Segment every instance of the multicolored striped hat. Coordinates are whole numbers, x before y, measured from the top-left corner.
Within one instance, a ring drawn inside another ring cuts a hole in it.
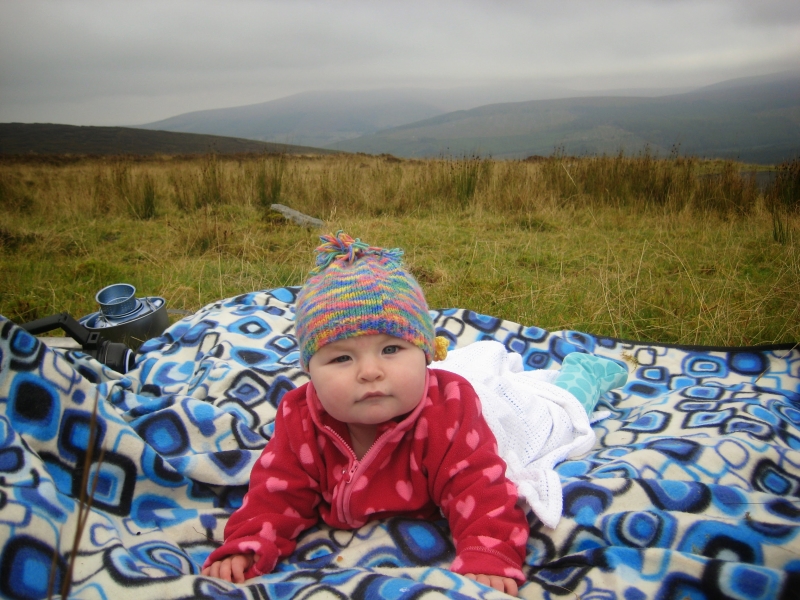
[[[301,354],[301,366],[307,371],[310,359],[320,348],[335,341],[361,335],[386,334],[408,341],[424,351],[428,364],[434,359],[434,328],[422,290],[416,280],[402,265],[402,250],[373,247],[340,231],[333,235],[321,236],[322,243],[317,249],[316,265],[297,297],[295,322],[296,334]]]

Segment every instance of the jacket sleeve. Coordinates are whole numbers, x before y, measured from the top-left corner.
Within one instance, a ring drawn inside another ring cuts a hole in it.
[[[226,524],[224,544],[209,554],[204,566],[234,554],[255,553],[255,562],[245,575],[248,579],[272,571],[280,557],[291,554],[296,545],[295,539],[305,530],[314,525],[318,519],[316,508],[320,501],[319,488],[319,475],[316,471],[316,462],[309,458],[312,451],[308,445],[300,451],[300,447],[305,441],[298,406],[291,407],[286,394],[276,415],[274,434],[252,469],[249,489],[243,500],[242,506],[233,513]]]
[[[439,427],[444,429],[443,435],[429,435],[429,473],[432,497],[441,508],[450,525],[456,548],[456,558],[451,566],[452,572],[495,575],[513,578],[520,584],[526,581],[521,568],[525,557],[529,528],[524,512],[517,505],[517,489],[505,476],[506,463],[499,457],[495,437],[481,414],[481,403],[472,386],[463,378],[437,371],[442,399]]]

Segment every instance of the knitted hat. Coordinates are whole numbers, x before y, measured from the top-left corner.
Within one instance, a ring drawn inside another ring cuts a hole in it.
[[[373,247],[340,231],[335,235],[321,236],[322,245],[317,248],[316,268],[311,271],[309,278],[297,296],[295,322],[296,334],[301,354],[301,366],[307,371],[311,357],[322,347],[335,341],[362,335],[385,334],[405,340],[423,350],[429,364],[434,358],[434,328],[422,290],[416,280],[402,265],[402,250]]]

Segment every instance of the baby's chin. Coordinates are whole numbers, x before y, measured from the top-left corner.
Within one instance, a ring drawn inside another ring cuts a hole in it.
[[[379,402],[375,402],[373,406],[365,406],[349,423],[365,425],[379,425],[391,421],[399,421],[413,411],[413,407],[409,409],[399,406],[384,406]]]

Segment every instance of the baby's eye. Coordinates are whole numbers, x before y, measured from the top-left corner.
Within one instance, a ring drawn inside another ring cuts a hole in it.
[[[384,348],[383,351],[384,354],[393,354],[397,353],[400,349],[401,348],[397,345],[391,345]]]
[[[342,355],[334,358],[331,362],[336,363],[342,363],[347,362],[351,358],[347,355]]]

